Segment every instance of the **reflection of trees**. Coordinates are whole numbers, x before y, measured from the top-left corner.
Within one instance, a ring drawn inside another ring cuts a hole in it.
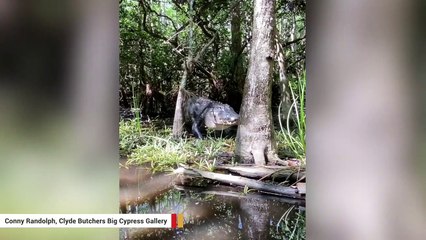
[[[137,206],[137,213],[143,214],[144,213],[156,213],[160,214],[175,213],[182,212],[183,210],[184,204],[183,200],[182,195],[179,191],[169,191],[164,194],[150,199],[148,201]]]
[[[243,239],[267,239],[268,231],[269,208],[268,204],[260,199],[254,199],[245,199],[242,201],[240,201],[240,208],[242,221]]]
[[[267,202],[261,199],[257,199],[246,199],[240,202],[240,206],[243,224],[243,233],[244,239],[268,239],[268,233],[267,228],[268,230],[269,210],[269,206]]]
[[[190,234],[189,235],[191,239],[217,239],[217,236],[223,236],[227,239],[238,239],[238,232],[235,231],[238,225],[238,220],[235,208],[235,199],[230,199],[223,197],[216,197],[212,195],[204,195],[202,198],[198,199],[192,197],[185,211],[185,221],[185,227],[189,230]]]
[[[261,195],[248,195],[237,197],[222,196],[207,194],[202,194],[192,191],[181,191],[173,190],[135,207],[137,213],[184,213],[185,224],[183,230],[157,229],[134,229],[127,231],[131,239],[170,239],[175,238],[180,239],[179,235],[184,239],[213,239],[217,240],[219,235],[220,240],[225,239],[283,239],[283,236],[289,237],[292,232],[297,208],[291,212],[287,220],[279,222],[285,211],[292,205],[282,201],[278,198],[268,198]],[[299,220],[298,227],[304,229],[304,220]],[[304,239],[300,237],[292,239]]]

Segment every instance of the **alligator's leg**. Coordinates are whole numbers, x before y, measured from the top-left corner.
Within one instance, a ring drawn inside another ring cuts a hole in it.
[[[199,129],[200,124],[196,121],[193,121],[192,128],[192,132],[197,138],[202,139],[202,135]]]

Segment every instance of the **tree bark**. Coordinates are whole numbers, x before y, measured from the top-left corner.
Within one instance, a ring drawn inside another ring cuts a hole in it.
[[[236,148],[235,155],[240,162],[247,163],[253,163],[257,165],[264,165],[269,161],[273,162],[279,158],[276,155],[276,145],[274,139],[271,104],[271,95],[273,68],[273,63],[275,48],[274,40],[275,20],[275,0],[255,0],[253,24],[253,36],[251,46],[250,60],[247,78],[245,83],[243,99],[240,115],[240,121],[236,141]]]
[[[182,65],[183,70],[183,74],[181,80],[178,92],[178,96],[176,102],[175,112],[173,122],[173,129],[172,133],[174,138],[178,138],[182,136],[184,124],[183,113],[183,108],[182,110],[183,102],[183,96],[182,91],[185,87],[188,75],[189,70],[187,66],[188,62],[191,61],[189,57]]]
[[[289,83],[285,73],[285,53],[283,48],[281,44],[280,45],[280,40],[277,35],[276,42],[276,49],[278,68],[279,72],[280,92],[281,96],[280,113],[278,117],[278,118],[282,118],[287,121],[289,114],[292,117],[291,113],[289,113],[291,104],[291,100],[289,88]]]
[[[242,92],[244,85],[243,71],[242,66],[242,62],[240,59],[241,55],[240,52],[242,48],[241,25],[241,21],[240,0],[234,0],[231,5],[230,11],[231,17],[231,44],[232,62],[232,66],[231,70],[232,74],[232,81],[237,85],[240,92]]]

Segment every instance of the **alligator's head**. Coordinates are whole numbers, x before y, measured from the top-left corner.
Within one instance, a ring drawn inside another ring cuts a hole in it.
[[[204,120],[206,127],[216,130],[223,130],[238,124],[239,116],[233,109],[232,107],[226,104],[218,103],[219,102],[214,102],[213,104],[206,112]]]

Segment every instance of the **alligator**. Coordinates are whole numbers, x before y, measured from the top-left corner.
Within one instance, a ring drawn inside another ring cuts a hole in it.
[[[239,116],[232,107],[227,104],[222,103],[215,101],[202,97],[198,97],[191,93],[184,90],[184,95],[186,95],[184,102],[184,109],[183,107],[185,123],[187,124],[191,124],[191,129],[194,136],[200,139],[202,138],[201,130],[204,128],[221,131],[229,128],[238,124]]]

